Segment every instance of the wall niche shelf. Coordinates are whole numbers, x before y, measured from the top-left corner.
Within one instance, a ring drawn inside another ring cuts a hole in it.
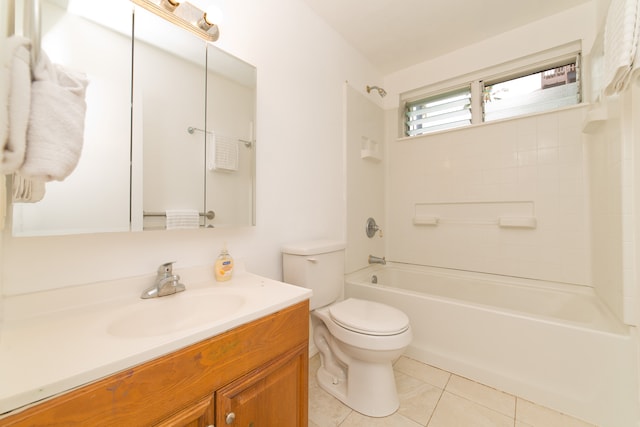
[[[361,140],[361,158],[364,159],[376,162],[380,162],[382,159],[381,144],[376,141],[362,135]]]

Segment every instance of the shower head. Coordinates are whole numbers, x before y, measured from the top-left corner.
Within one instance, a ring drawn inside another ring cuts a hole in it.
[[[377,86],[366,86],[366,89],[368,93],[371,93],[371,90],[377,90],[378,94],[382,97],[384,97],[388,94],[387,93],[384,89]]]

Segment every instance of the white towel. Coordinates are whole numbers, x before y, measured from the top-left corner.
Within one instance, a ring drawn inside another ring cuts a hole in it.
[[[237,138],[222,136],[218,135],[216,138],[214,143],[212,144],[214,148],[213,153],[213,170],[222,171],[237,171],[239,162],[239,151]]]
[[[22,166],[25,156],[27,130],[29,119],[31,92],[30,41],[22,36],[13,36],[7,39],[7,57],[4,62],[8,70],[10,86],[8,90],[6,102],[2,102],[3,108],[7,108],[8,127],[1,140],[0,155],[0,174],[10,174],[16,171]]]
[[[175,229],[189,229],[198,228],[200,223],[200,218],[199,211],[195,210],[166,210],[166,230]]]
[[[34,67],[33,74],[31,109],[27,140],[25,161],[19,173],[26,177],[35,177],[46,181],[57,180],[62,181],[75,169],[81,153],[83,142],[85,111],[86,111],[85,92],[88,81],[85,75],[67,70],[61,66],[52,64],[45,53],[41,50],[39,63]]]
[[[640,33],[640,0],[611,0],[606,19],[604,38],[604,94],[611,95],[623,91],[635,73],[634,69],[640,68],[640,64],[635,61]]]
[[[39,179],[31,178],[25,178],[17,173],[13,174],[12,191],[12,201],[18,203],[34,203],[42,200],[45,194],[45,182]]]

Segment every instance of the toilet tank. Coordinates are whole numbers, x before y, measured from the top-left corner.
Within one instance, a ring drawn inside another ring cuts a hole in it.
[[[285,282],[291,284],[311,289],[313,294],[310,300],[310,306],[311,310],[331,304],[339,298],[343,289],[344,277],[344,255],[345,243],[340,241],[326,240],[316,240],[287,245],[282,248],[283,258],[283,277]]]

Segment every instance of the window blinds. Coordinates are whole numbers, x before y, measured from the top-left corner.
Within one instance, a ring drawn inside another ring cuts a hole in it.
[[[471,90],[469,86],[464,88],[412,102],[406,104],[405,134],[408,136],[414,136],[434,131],[459,127],[471,124]]]

